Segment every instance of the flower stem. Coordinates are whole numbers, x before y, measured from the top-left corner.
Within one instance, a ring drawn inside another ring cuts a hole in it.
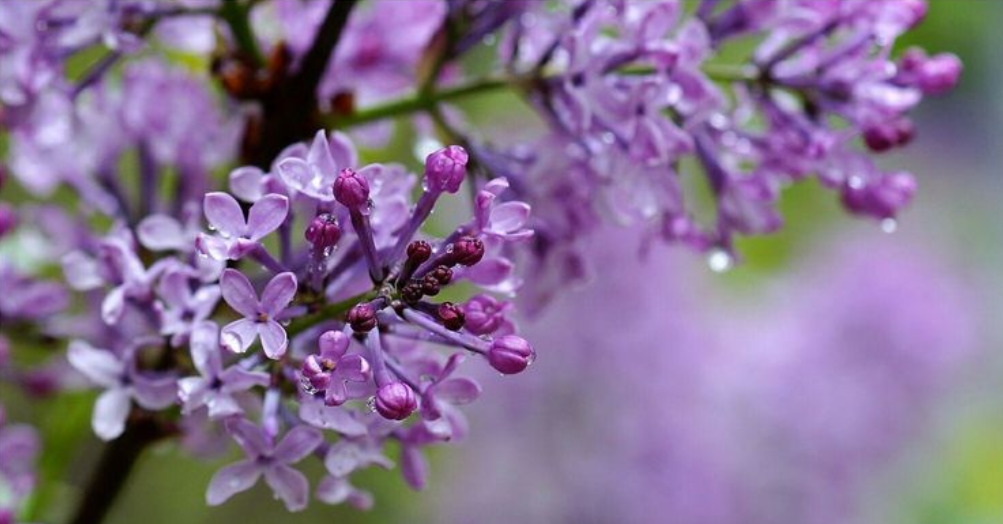
[[[107,444],[94,470],[70,524],[99,524],[104,521],[105,517],[123,488],[130,473],[144,450],[163,435],[160,427],[152,419],[142,419],[128,426],[125,433]]]

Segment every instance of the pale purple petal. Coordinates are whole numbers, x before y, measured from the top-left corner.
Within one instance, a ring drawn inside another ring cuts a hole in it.
[[[220,283],[222,295],[225,301],[235,310],[245,317],[250,318],[257,318],[259,311],[259,303],[257,294],[250,282],[245,275],[239,271],[229,268],[223,271]]]
[[[227,466],[216,472],[210,481],[206,496],[207,505],[215,506],[223,503],[237,493],[248,490],[256,483],[262,472],[262,467],[252,460],[245,460]]]
[[[530,206],[523,202],[506,202],[494,207],[490,216],[490,230],[501,233],[510,233],[518,230],[524,226],[528,220],[530,213]]]
[[[272,451],[272,447],[269,442],[266,436],[261,429],[245,419],[241,418],[231,419],[226,421],[225,426],[227,430],[233,438],[244,450],[248,457],[253,458],[267,456]]]
[[[96,435],[103,440],[107,441],[115,439],[123,433],[125,428],[125,423],[131,409],[130,395],[127,388],[112,388],[101,394],[95,403],[92,418],[92,426]]]
[[[163,409],[174,403],[177,398],[177,389],[176,380],[172,378],[150,378],[139,375],[132,376],[134,396],[138,404],[147,409],[154,410],[158,410]]]
[[[102,302],[101,311],[102,320],[107,324],[112,325],[116,324],[121,318],[124,312],[125,304],[125,286],[119,286],[109,291]]]
[[[469,403],[477,399],[481,392],[481,387],[474,381],[468,378],[451,378],[434,386],[434,393],[436,398],[454,404],[464,404]]]
[[[259,240],[279,227],[288,215],[289,201],[285,196],[274,194],[269,194],[257,201],[250,209],[247,224],[247,237],[252,240]]]
[[[220,374],[222,368],[220,350],[220,340],[218,327],[214,322],[201,322],[193,329],[190,342],[190,349],[193,363],[200,374],[208,378],[214,378]]]
[[[274,494],[284,502],[287,510],[292,512],[301,511],[306,507],[309,493],[309,486],[306,477],[300,472],[288,466],[280,464],[275,464],[265,470],[265,481],[272,489]]]
[[[353,416],[350,412],[340,407],[330,407],[319,401],[302,401],[300,407],[299,416],[304,421],[316,427],[333,430],[347,437],[356,437],[366,435],[367,427]]]
[[[243,166],[232,171],[229,176],[230,191],[239,198],[246,202],[255,202],[263,196],[263,190],[265,173],[259,168],[251,166]]]
[[[253,387],[258,386],[264,387],[270,384],[270,376],[267,372],[252,371],[246,370],[235,365],[222,372],[219,377],[223,383],[222,390],[229,393],[244,391]]]
[[[334,377],[341,379],[359,382],[367,380],[371,372],[370,364],[361,355],[347,355],[338,360],[338,365],[334,373]]]
[[[288,344],[287,335],[285,329],[277,322],[273,320],[257,324],[257,330],[261,340],[263,349],[266,355],[272,359],[279,359],[285,354]]]
[[[93,382],[106,388],[113,388],[120,385],[126,366],[120,357],[109,351],[92,347],[84,341],[75,340],[70,343],[67,355],[70,364]]]
[[[258,323],[249,319],[240,319],[229,324],[222,329],[220,337],[220,342],[223,347],[234,353],[244,353],[253,344],[257,337],[258,333]]]
[[[230,242],[219,237],[200,233],[196,238],[195,244],[196,248],[199,252],[208,256],[217,261],[224,261],[229,259]]]
[[[170,306],[176,308],[186,308],[191,298],[191,292],[189,286],[189,276],[187,272],[178,270],[170,272],[163,277],[158,284],[157,289],[158,295]]]
[[[104,280],[101,276],[98,262],[80,251],[74,251],[65,255],[62,260],[62,266],[65,278],[70,287],[79,291],[84,291],[98,288],[104,284]]]
[[[300,192],[304,192],[310,187],[313,176],[313,172],[311,167],[304,159],[298,158],[285,158],[278,163],[277,170],[283,181],[290,188]]]
[[[206,397],[208,389],[210,385],[210,380],[200,377],[186,377],[178,380],[178,398],[183,406],[183,413],[187,414],[200,407],[206,403]]]
[[[429,467],[426,459],[420,448],[416,446],[408,445],[402,447],[401,454],[401,471],[406,482],[415,490],[422,490],[426,485],[429,471]]]
[[[193,246],[189,237],[180,223],[172,217],[158,214],[147,217],[138,224],[136,231],[139,242],[147,248],[154,251],[169,250],[190,250]]]
[[[261,295],[260,306],[261,311],[267,314],[271,317],[276,317],[289,305],[295,295],[297,288],[297,280],[294,274],[290,272],[284,272],[272,278],[265,288]]]
[[[222,192],[213,192],[205,195],[203,206],[205,215],[211,226],[226,236],[235,237],[244,235],[248,228],[239,204],[230,194]]]
[[[211,391],[207,393],[205,403],[208,408],[208,417],[215,419],[242,413],[243,411],[234,398],[228,394],[215,391]]]
[[[272,456],[276,460],[288,464],[290,464],[298,462],[307,456],[323,442],[323,438],[320,432],[316,429],[302,425],[300,425],[291,429],[279,443],[275,448]]]

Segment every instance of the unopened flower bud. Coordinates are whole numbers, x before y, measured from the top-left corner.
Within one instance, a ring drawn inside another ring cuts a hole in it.
[[[412,305],[420,301],[424,294],[421,284],[414,282],[410,282],[401,289],[400,296],[405,303]]]
[[[865,142],[869,149],[876,152],[883,152],[895,147],[901,146],[906,144],[913,138],[914,132],[914,127],[908,119],[903,118],[887,122],[883,122],[865,129],[863,136]]]
[[[422,294],[430,296],[436,296],[440,292],[441,286],[438,280],[431,273],[423,277],[420,282]]]
[[[466,266],[472,266],[476,264],[483,258],[484,252],[484,246],[481,240],[475,237],[469,236],[465,236],[456,241],[453,246],[451,259],[456,263]]]
[[[337,219],[331,214],[324,213],[313,218],[305,230],[305,237],[316,249],[325,249],[336,245],[341,236],[341,229],[338,224]]]
[[[414,391],[406,384],[399,382],[395,382],[381,386],[376,395],[375,402],[375,407],[378,413],[385,418],[393,420],[404,420],[414,412],[417,407],[417,397]]]
[[[346,168],[341,171],[334,182],[333,189],[334,195],[337,201],[350,209],[356,210],[368,204],[370,188],[367,179],[352,169]]]
[[[429,243],[421,240],[417,240],[408,244],[406,252],[408,261],[414,264],[420,264],[426,261],[431,257],[432,249]]]
[[[356,305],[351,308],[346,316],[346,320],[355,332],[367,332],[373,330],[377,325],[376,309],[370,303],[365,302]]]
[[[861,184],[848,183],[843,187],[842,196],[842,202],[847,209],[858,214],[871,216],[880,219],[893,218],[901,208],[908,204],[915,192],[916,186],[914,179],[906,173],[893,173],[876,180]]]
[[[439,284],[443,286],[447,285],[452,281],[453,273],[451,269],[445,266],[440,265],[428,274],[437,280]]]
[[[487,353],[488,361],[493,368],[504,374],[517,374],[526,369],[535,359],[535,353],[529,342],[519,336],[507,335],[493,341]]]
[[[433,152],[426,158],[425,167],[426,183],[429,191],[456,193],[459,189],[466,175],[466,168],[469,158],[468,154],[462,147],[454,145]]]
[[[450,302],[445,302],[439,305],[437,312],[439,319],[446,328],[452,331],[457,331],[463,327],[465,322],[465,317],[463,312],[460,307]]]
[[[477,335],[482,335],[494,333],[501,326],[505,319],[503,313],[505,308],[504,303],[500,303],[493,297],[486,295],[478,295],[471,298],[463,307],[465,318],[465,326],[468,331]]]
[[[312,388],[319,391],[325,390],[330,385],[331,377],[331,372],[334,368],[334,362],[327,359],[324,359],[317,355],[309,355],[304,361],[301,370],[303,378],[308,381]]]

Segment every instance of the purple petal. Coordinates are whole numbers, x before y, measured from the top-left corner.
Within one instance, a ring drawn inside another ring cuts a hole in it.
[[[354,166],[358,164],[358,159],[356,150],[350,138],[345,134],[339,131],[335,131],[330,134],[329,146],[331,155],[337,168],[335,172],[341,168],[350,167]]]
[[[319,428],[332,430],[348,437],[356,437],[366,435],[367,427],[350,414],[350,412],[340,407],[330,407],[319,401],[312,400],[301,402],[299,414],[300,418],[309,424]]]
[[[259,311],[259,303],[257,294],[247,277],[239,271],[229,268],[223,271],[220,284],[222,295],[225,301],[235,310],[245,317],[250,318],[257,318]]]
[[[102,303],[101,310],[102,320],[107,324],[112,325],[116,324],[121,318],[124,312],[125,304],[125,286],[118,286],[109,291]]]
[[[342,357],[347,351],[349,344],[349,337],[340,331],[332,331],[325,332],[319,337],[318,342],[320,353],[322,357],[329,358],[336,361]]]
[[[224,261],[229,259],[229,255],[230,243],[219,237],[200,233],[196,238],[195,244],[197,251],[208,256],[217,261]]]
[[[229,176],[229,186],[232,193],[245,202],[255,202],[263,196],[263,189],[265,173],[261,169],[251,166],[243,166],[232,171]]]
[[[280,161],[277,167],[279,175],[289,188],[293,189],[300,192],[305,192],[310,187],[313,176],[313,172],[311,167],[304,159],[298,158],[287,158]]]
[[[300,425],[291,429],[279,443],[275,448],[272,456],[276,460],[288,464],[290,464],[298,462],[307,456],[323,442],[323,438],[320,432],[316,429],[302,425]]]
[[[306,477],[300,472],[286,465],[277,464],[265,469],[265,480],[272,489],[274,494],[284,502],[287,510],[293,512],[300,511],[306,507],[309,493],[309,486]]]
[[[345,478],[332,476],[328,475],[323,478],[317,489],[316,494],[317,498],[322,501],[329,504],[339,504],[347,501],[358,509],[363,510],[370,509],[373,504],[373,498],[371,494],[362,490],[356,488]]]
[[[238,414],[243,413],[243,409],[239,406],[234,398],[228,394],[215,391],[209,391],[206,396],[206,404],[208,408],[208,416],[213,419],[216,419]]]
[[[220,337],[220,342],[223,347],[234,353],[244,353],[254,342],[258,335],[258,323],[252,320],[244,318],[230,323],[222,329]]]
[[[243,391],[256,386],[268,386],[270,382],[270,374],[263,372],[250,371],[243,369],[238,366],[232,366],[221,373],[219,377],[223,384],[222,390],[229,393]]]
[[[79,291],[83,291],[97,288],[104,284],[104,279],[100,276],[99,264],[94,259],[78,251],[74,251],[65,255],[62,260],[62,266],[65,278],[70,287]]]
[[[201,377],[186,377],[178,380],[178,397],[183,406],[183,413],[188,414],[205,404],[207,391],[210,385],[210,379],[206,379]]]
[[[490,228],[494,231],[501,233],[508,233],[516,231],[523,227],[528,220],[530,213],[530,206],[523,202],[517,202],[516,201],[503,203],[494,207],[490,216]]]
[[[200,374],[208,378],[214,378],[219,375],[222,369],[220,350],[220,339],[218,326],[213,322],[206,321],[198,324],[192,331],[190,347],[193,363]]]
[[[138,404],[147,409],[154,410],[158,410],[163,409],[174,403],[177,398],[177,387],[176,380],[172,378],[151,378],[139,375],[132,376],[134,396]]]
[[[371,370],[369,363],[361,355],[348,355],[338,360],[337,368],[334,373],[334,377],[357,382],[362,382],[368,380]]]
[[[140,243],[147,248],[154,251],[191,249],[190,240],[180,223],[172,217],[164,215],[152,215],[141,221],[137,227],[136,232]]]
[[[191,292],[189,286],[189,274],[185,271],[180,270],[176,271],[172,271],[163,276],[157,286],[157,291],[160,297],[170,306],[174,308],[186,308],[191,299]]]
[[[288,215],[289,201],[285,196],[274,194],[269,194],[257,201],[250,209],[247,226],[247,237],[252,240],[259,240],[279,227]]]
[[[95,383],[106,388],[113,388],[119,386],[125,369],[125,365],[121,358],[109,351],[95,348],[83,341],[75,340],[70,343],[67,356],[70,364],[89,379]]]
[[[122,434],[125,428],[125,422],[129,414],[131,405],[129,391],[125,388],[112,388],[101,394],[96,401],[92,417],[92,426],[96,435],[103,440],[107,441],[115,439]]]
[[[225,425],[226,429],[232,437],[243,449],[249,458],[256,458],[269,455],[272,450],[271,444],[262,430],[244,418],[235,418],[226,421]]]
[[[206,501],[208,505],[215,506],[223,503],[237,493],[248,490],[256,483],[262,472],[261,466],[251,460],[244,460],[222,468],[214,474],[209,484],[206,495]]]
[[[270,358],[276,360],[280,358],[285,354],[288,344],[287,335],[285,329],[277,322],[273,320],[257,324],[257,330],[261,340],[263,349],[266,355]]]
[[[313,180],[316,186],[318,181],[330,179],[331,184],[339,171],[339,167],[335,162],[332,156],[328,141],[323,130],[317,132],[309,150],[307,155],[306,162],[312,166],[316,171],[314,176],[320,180]]]
[[[502,282],[511,275],[514,267],[512,262],[507,259],[501,258],[494,258],[496,259],[484,260],[464,272],[464,276],[473,282],[480,285],[489,286],[496,285]]]
[[[434,390],[436,398],[454,404],[464,404],[469,403],[477,399],[481,392],[481,387],[474,381],[468,378],[462,377],[447,380],[436,385]]]
[[[268,283],[261,296],[260,307],[261,311],[267,314],[271,317],[277,317],[289,304],[295,295],[297,288],[297,280],[294,274],[290,272],[284,272],[276,276]]]
[[[245,222],[244,215],[237,201],[229,193],[219,192],[205,194],[203,206],[205,215],[211,226],[226,236],[235,237],[244,235],[248,228]]]
[[[415,490],[422,490],[426,486],[429,469],[428,463],[420,448],[412,445],[402,446],[401,455],[401,471],[406,482]]]

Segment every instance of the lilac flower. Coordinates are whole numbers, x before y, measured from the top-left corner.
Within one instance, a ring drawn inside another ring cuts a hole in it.
[[[336,132],[331,133],[329,140],[323,131],[318,131],[305,158],[290,156],[280,161],[277,166],[278,173],[288,188],[315,199],[328,202],[334,199],[332,189],[339,171],[357,164],[357,154],[354,147],[344,134]]]
[[[133,400],[145,409],[154,410],[162,409],[172,404],[176,397],[177,388],[175,379],[168,377],[155,377],[146,375],[138,370],[134,359],[136,350],[131,348],[120,355],[108,350],[95,348],[84,341],[77,340],[72,342],[68,351],[68,358],[71,365],[94,383],[106,389],[97,399],[92,419],[92,425],[95,433],[103,440],[112,440],[121,435],[124,430]]]
[[[225,269],[220,281],[222,295],[227,304],[244,317],[226,325],[221,332],[221,343],[227,349],[235,353],[244,353],[260,336],[263,350],[269,358],[278,359],[285,354],[288,344],[286,331],[277,320],[292,301],[296,293],[297,283],[295,275],[291,273],[282,273],[272,278],[266,286],[260,298],[247,278],[241,272],[231,269]]]
[[[462,377],[450,377],[465,357],[461,354],[453,354],[432,381],[425,388],[422,393],[421,409],[426,428],[434,434],[447,440],[454,437],[462,439],[466,432],[466,421],[458,412],[456,406],[469,403],[477,399],[481,392],[481,387],[471,379]]]
[[[37,430],[28,424],[10,424],[6,417],[2,406],[0,406],[0,485],[3,489],[3,500],[0,500],[0,521],[11,522],[19,512],[23,503],[31,494],[36,482],[36,464],[41,446]]]
[[[163,301],[162,305],[158,301],[158,311],[161,317],[161,334],[170,335],[172,344],[176,347],[184,343],[195,327],[201,322],[209,318],[216,306],[221,295],[219,285],[205,285],[193,292],[190,283],[190,276],[188,272],[183,270],[174,270],[161,277],[158,287],[158,293]]]
[[[0,288],[4,289],[0,296],[0,313],[6,321],[11,320],[27,320],[45,318],[60,312],[67,306],[69,298],[65,288],[58,283],[35,279],[23,273],[6,263],[0,263]]]
[[[301,372],[303,376],[304,386],[308,391],[324,393],[324,403],[329,406],[337,406],[342,404],[350,397],[346,386],[348,382],[364,382],[370,379],[370,367],[367,361],[359,355],[347,355],[349,343],[348,337],[340,331],[328,331],[321,335],[318,344],[320,350],[319,354],[311,354],[304,361]]]
[[[194,328],[190,343],[193,363],[202,377],[191,377],[181,378],[178,382],[178,395],[186,414],[204,406],[208,411],[209,418],[219,418],[243,413],[235,395],[248,390],[255,386],[267,386],[271,382],[268,373],[251,371],[237,364],[223,370],[219,329],[215,322],[199,322]]]
[[[288,199],[280,195],[266,195],[252,205],[246,219],[237,201],[227,193],[216,192],[205,195],[203,207],[211,228],[217,231],[217,235],[200,235],[197,242],[200,252],[218,260],[238,259],[261,248],[260,240],[278,228],[286,218],[289,207]]]
[[[281,499],[289,511],[300,511],[306,507],[309,491],[308,481],[304,475],[290,466],[305,458],[322,443],[323,439],[318,430],[304,426],[296,426],[289,431],[278,444],[274,444],[271,436],[244,419],[235,417],[226,422],[227,430],[244,451],[247,458],[221,469],[213,476],[206,494],[207,503],[213,506],[221,504],[236,494],[250,489],[262,475],[277,498]]]

